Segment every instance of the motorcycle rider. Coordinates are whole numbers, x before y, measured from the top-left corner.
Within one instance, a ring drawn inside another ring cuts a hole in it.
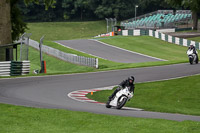
[[[109,101],[111,101],[115,96],[117,92],[118,92],[123,88],[124,90],[125,87],[129,88],[129,91],[134,93],[135,86],[134,83],[135,78],[132,76],[127,79],[121,82],[118,87],[109,98]]]
[[[193,54],[197,55],[196,56],[196,59],[199,60],[197,52],[195,46],[193,44],[190,44],[189,48],[188,46],[188,50],[193,50]]]

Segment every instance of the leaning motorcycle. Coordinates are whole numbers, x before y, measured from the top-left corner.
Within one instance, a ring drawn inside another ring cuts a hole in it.
[[[106,106],[107,108],[116,107],[117,109],[121,109],[126,103],[128,101],[133,97],[133,92],[130,92],[128,88],[129,87],[124,87],[126,88],[122,89],[118,92],[117,92],[115,96],[112,100],[108,100],[107,104],[106,102]]]
[[[198,56],[198,52],[196,50],[197,55],[195,54],[194,53],[192,49],[188,49],[187,53],[189,60],[190,65],[191,64],[195,63],[198,64],[198,59],[199,61]]]

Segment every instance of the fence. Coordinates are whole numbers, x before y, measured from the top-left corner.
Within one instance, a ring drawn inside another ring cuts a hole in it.
[[[119,32],[119,35],[126,36],[137,36],[146,35],[154,37],[170,43],[172,43],[183,46],[190,46],[190,44],[193,44],[196,48],[200,50],[200,42],[197,42],[185,39],[172,36],[162,33],[163,32],[169,31],[174,32],[177,30],[175,29],[165,29],[156,31],[152,30],[145,30],[141,29],[143,30],[121,30],[123,31]]]
[[[20,41],[21,42],[20,49],[20,61],[24,60],[28,60],[29,50],[29,38],[30,40],[31,33],[25,33],[21,36]]]
[[[126,30],[118,31],[118,35],[127,36],[131,35],[129,36],[135,36],[148,35],[149,34],[148,31],[150,30],[146,30],[141,29],[137,30]]]
[[[161,39],[161,40],[166,41],[170,43],[172,43],[183,46],[190,46],[190,44],[194,45],[196,48],[200,50],[200,42],[197,42],[185,39],[172,36],[162,33],[157,31],[149,30],[149,36],[150,36]]]
[[[30,61],[6,61],[4,62],[0,62],[0,76],[16,76],[29,74],[30,70]]]
[[[98,68],[98,58],[91,58],[80,56],[76,56],[78,55],[66,53],[56,49],[52,48],[48,46],[43,45],[42,47],[42,51],[46,53],[62,60],[76,64],[88,66]],[[33,40],[30,40],[30,41],[29,45],[37,49],[38,51],[39,49],[39,43]]]

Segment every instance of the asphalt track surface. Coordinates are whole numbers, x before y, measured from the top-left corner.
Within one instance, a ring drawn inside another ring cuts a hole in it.
[[[124,50],[114,47],[113,46],[101,43],[94,40],[80,39],[82,40],[69,40],[55,41],[60,44],[71,48],[82,52],[86,53],[105,59],[116,62],[127,63],[134,63],[145,62],[162,61],[162,59],[157,59],[159,58],[152,57],[129,51]]]
[[[145,111],[138,111],[130,109],[123,109],[119,110],[115,109],[108,109],[103,106],[99,104],[87,103],[76,101],[72,99],[67,96],[70,92],[77,90],[91,89],[109,86],[115,85],[119,83],[124,79],[131,75],[134,75],[136,79],[136,83],[141,82],[145,82],[179,77],[198,74],[200,73],[200,64],[196,65],[191,65],[187,64],[181,64],[162,66],[130,69],[111,71],[91,73],[80,74],[62,75],[51,76],[37,77],[19,78],[13,79],[0,79],[0,103],[4,103],[16,105],[20,105],[32,107],[47,108],[51,108],[66,109],[74,111],[93,112],[91,113],[125,116],[134,117],[151,118],[173,120],[180,121],[187,120],[200,121],[200,116],[196,116],[177,114],[164,113]]]

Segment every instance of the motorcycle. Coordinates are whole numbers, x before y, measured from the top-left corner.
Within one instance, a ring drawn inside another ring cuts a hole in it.
[[[199,61],[198,56],[198,52],[196,50],[197,55],[193,53],[193,50],[192,49],[188,49],[187,54],[188,55],[190,64],[192,64],[194,63],[198,64],[198,59]]]
[[[115,96],[111,101],[109,99],[108,102],[107,101],[106,106],[107,108],[116,107],[117,109],[121,109],[126,103],[128,101],[133,97],[133,92],[130,92],[128,88],[126,86],[125,88],[120,90],[121,91],[117,92]]]

